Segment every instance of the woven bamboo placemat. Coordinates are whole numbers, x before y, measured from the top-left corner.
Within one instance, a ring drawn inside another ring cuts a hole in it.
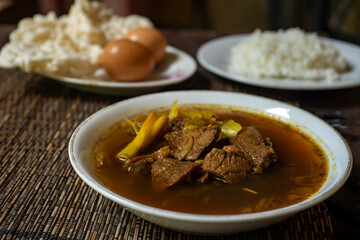
[[[16,70],[0,70],[0,144],[0,239],[161,239],[333,239],[334,232],[333,221],[325,203],[321,203],[286,220],[273,226],[255,231],[229,236],[199,236],[176,232],[165,229],[141,219],[110,200],[105,198],[88,187],[76,174],[69,161],[68,152],[68,142],[73,131],[82,121],[93,113],[108,105],[124,99],[120,97],[97,95],[70,89],[37,75],[23,73]],[[195,75],[196,84],[191,88],[196,88],[199,81],[208,84],[201,76]],[[178,88],[189,87],[181,84]]]

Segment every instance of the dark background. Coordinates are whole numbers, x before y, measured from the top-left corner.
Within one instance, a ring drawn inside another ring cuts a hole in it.
[[[119,15],[124,16],[131,14],[137,14],[149,17],[156,27],[166,29],[202,29],[233,30],[241,32],[251,32],[257,28],[264,30],[276,30],[282,28],[299,27],[307,31],[317,31],[332,37],[360,44],[360,0],[254,0],[250,1],[242,0],[131,0],[102,0]],[[55,11],[58,15],[67,14],[73,0],[0,0],[0,24],[15,24],[24,17],[31,17],[37,13],[45,14],[50,11]]]

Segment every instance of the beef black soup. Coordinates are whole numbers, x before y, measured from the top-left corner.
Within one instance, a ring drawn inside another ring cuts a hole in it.
[[[267,116],[212,106],[184,106],[178,107],[175,102],[171,110],[158,109],[146,115],[142,114],[122,121],[111,128],[99,139],[94,148],[92,160],[94,171],[107,188],[124,197],[154,207],[181,212],[205,214],[234,214],[265,211],[290,205],[307,199],[320,189],[328,174],[328,163],[321,148],[312,140],[296,129]]]

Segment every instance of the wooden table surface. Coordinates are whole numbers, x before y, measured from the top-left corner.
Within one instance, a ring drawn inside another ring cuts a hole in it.
[[[72,168],[67,153],[67,145],[72,132],[82,121],[93,113],[108,105],[129,98],[121,96],[106,96],[84,92],[66,87],[36,74],[25,73],[17,69],[0,69],[0,239],[22,238],[27,239],[113,239],[270,239],[360,239],[360,87],[338,90],[316,91],[295,91],[270,89],[246,85],[228,80],[208,72],[199,65],[195,75],[183,83],[163,89],[166,90],[208,89],[247,93],[271,98],[290,103],[317,115],[335,128],[347,141],[353,153],[354,165],[350,178],[340,190],[326,201],[291,218],[267,228],[231,236],[197,236],[167,230],[139,218],[89,188],[76,174]],[[198,47],[208,40],[235,32],[225,32],[198,30],[163,30],[170,45],[186,51],[195,58]],[[0,47],[8,41],[8,34],[15,26],[0,26]]]

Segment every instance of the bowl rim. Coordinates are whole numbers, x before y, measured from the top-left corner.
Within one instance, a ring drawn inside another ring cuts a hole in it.
[[[300,108],[291,105],[274,99],[245,93],[229,92],[210,90],[193,90],[189,91],[169,91],[165,92],[148,94],[123,100],[105,107],[86,118],[75,130],[71,136],[68,147],[68,151],[71,163],[73,168],[81,179],[90,187],[98,193],[106,197],[119,204],[123,207],[131,211],[139,212],[158,217],[175,220],[191,222],[214,223],[220,222],[224,223],[237,222],[247,222],[262,219],[262,220],[291,215],[312,207],[328,198],[340,189],[347,180],[351,172],[353,165],[353,156],[350,148],[343,136],[335,129],[326,122],[317,116]],[[337,135],[344,145],[347,152],[347,165],[345,166],[344,175],[330,188],[325,190],[319,195],[315,195],[304,201],[281,208],[271,210],[252,213],[216,215],[208,214],[203,214],[187,213],[161,209],[137,202],[122,196],[111,191],[101,184],[100,180],[96,180],[89,179],[89,175],[84,171],[78,167],[78,163],[74,151],[74,145],[80,132],[81,132],[84,126],[103,113],[112,109],[135,100],[140,102],[155,95],[174,94],[182,94],[225,94],[244,95],[277,104],[281,106],[285,106],[292,110],[300,111],[323,123],[326,127]]]

